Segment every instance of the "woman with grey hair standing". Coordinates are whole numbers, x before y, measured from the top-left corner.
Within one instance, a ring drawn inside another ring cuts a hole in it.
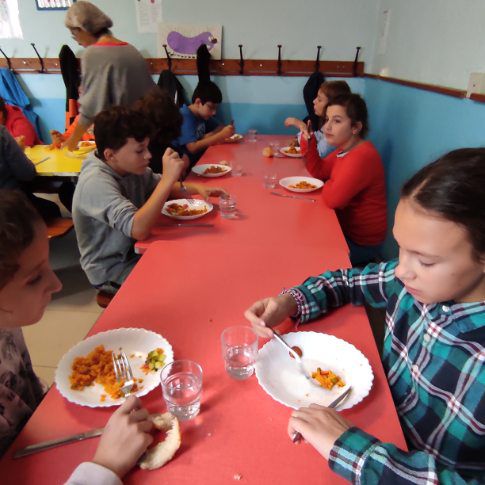
[[[86,48],[81,57],[81,78],[80,116],[78,124],[73,133],[65,142],[68,149],[74,150],[83,135],[92,123],[94,118],[97,114],[113,105],[120,105],[129,106],[144,95],[155,86],[148,69],[146,61],[135,47],[114,37],[110,29],[113,25],[112,19],[90,2],[79,0],[68,9],[65,20],[65,25],[70,31],[74,39],[82,46]]]

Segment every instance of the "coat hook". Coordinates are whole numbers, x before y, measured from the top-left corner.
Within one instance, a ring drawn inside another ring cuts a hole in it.
[[[317,55],[315,63],[315,71],[318,72],[320,71],[320,57],[321,45],[318,45],[317,48]]]
[[[4,51],[0,48],[1,55],[2,54],[5,58],[7,63],[8,69],[12,72],[13,72],[13,68],[12,67],[10,58],[6,55]]]
[[[277,73],[280,77],[282,74],[282,68],[281,53],[281,49],[282,45],[280,44],[277,45],[278,49],[278,54],[277,69]]]
[[[165,51],[168,62],[168,67],[169,71],[172,71],[172,60],[169,53],[167,48],[167,44],[163,44],[163,47]]]
[[[361,47],[359,46],[357,47],[356,48],[356,53],[353,66],[353,76],[356,77],[358,76],[358,62],[359,52],[361,49]]]
[[[41,57],[39,53],[36,48],[35,43],[31,43],[31,45],[33,48],[36,54],[39,59],[41,67],[40,73],[46,73],[45,64],[44,66],[44,61]]]
[[[242,50],[243,45],[241,44],[239,44],[240,59],[239,63],[240,67],[239,74],[242,75],[244,74],[244,62]]]

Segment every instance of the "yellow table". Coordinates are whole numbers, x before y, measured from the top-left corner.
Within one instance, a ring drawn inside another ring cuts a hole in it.
[[[25,155],[34,163],[38,176],[48,176],[75,177],[79,176],[82,162],[87,155],[95,149],[95,145],[86,147],[82,147],[75,151],[70,151],[66,148],[56,149],[50,149],[50,145],[37,145],[25,148]]]

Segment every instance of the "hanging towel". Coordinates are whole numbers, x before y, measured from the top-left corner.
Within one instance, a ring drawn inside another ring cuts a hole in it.
[[[40,139],[39,119],[38,115],[33,111],[29,99],[26,95],[16,77],[15,74],[6,68],[0,68],[0,96],[4,99],[6,103],[21,108],[23,113],[35,128],[37,135]]]
[[[66,122],[65,126],[66,130],[71,126],[74,120],[79,113],[78,109],[79,87],[81,79],[80,69],[78,61],[70,47],[64,44],[59,52],[59,56],[61,72],[66,89]]]

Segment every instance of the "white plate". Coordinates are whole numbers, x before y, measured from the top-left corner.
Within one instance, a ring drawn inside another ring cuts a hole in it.
[[[279,180],[279,185],[288,190],[294,192],[311,192],[319,189],[325,184],[321,180],[314,178],[310,177],[298,176],[289,177],[283,178]],[[315,188],[301,189],[292,187],[290,186],[295,185],[303,181],[309,183],[315,186]]]
[[[295,147],[298,153],[297,154],[289,153],[286,151],[291,148],[289,146],[285,146],[285,147],[280,148],[280,153],[288,157],[299,158],[303,157],[302,156],[300,147]]]
[[[93,350],[97,345],[104,345],[106,350],[116,350],[121,347],[128,357],[135,377],[144,379],[140,386],[144,387],[137,392],[136,396],[145,396],[160,383],[160,370],[146,374],[141,369],[147,356],[148,352],[157,348],[162,348],[165,354],[165,363],[173,362],[173,351],[171,346],[165,338],[154,332],[139,328],[121,328],[99,333],[80,342],[69,350],[62,358],[58,365],[55,376],[55,383],[60,393],[70,402],[89,407],[107,407],[122,404],[124,399],[115,400],[109,397],[99,383],[80,390],[71,389],[69,380],[72,370],[72,363],[76,357],[85,356]],[[106,394],[106,400],[101,403],[100,399],[102,394]]]
[[[211,178],[223,176],[231,172],[231,167],[224,164],[211,163],[209,164],[203,164],[192,167],[192,172],[200,176],[205,177]],[[212,166],[225,169],[223,172],[215,173],[204,173],[205,170]]]
[[[346,385],[342,387],[335,386],[331,391],[310,383],[300,371],[299,367],[281,344],[274,339],[270,340],[259,350],[258,357],[255,367],[256,376],[261,387],[275,400],[294,409],[308,406],[313,403],[327,406],[351,385],[352,389],[351,394],[338,409],[347,409],[357,404],[367,396],[372,386],[374,376],[367,358],[357,349],[352,345],[331,335],[315,332],[294,332],[283,335],[285,340],[290,346],[299,346],[303,352],[303,357],[310,367],[319,367],[323,370],[331,370],[343,379]]]
[[[241,141],[244,137],[242,135],[235,133],[237,134],[234,134],[230,137],[226,139],[227,142],[232,143]]]
[[[197,199],[190,199],[190,207],[196,209],[200,209],[204,207],[208,210],[201,214],[194,215],[184,216],[173,215],[168,212],[167,207],[174,203],[181,204],[185,204],[189,205],[189,201],[186,199],[173,199],[175,200],[170,200],[165,203],[162,209],[162,214],[174,219],[181,220],[191,220],[199,218],[205,216],[213,210],[213,205],[210,203],[203,200]]]

